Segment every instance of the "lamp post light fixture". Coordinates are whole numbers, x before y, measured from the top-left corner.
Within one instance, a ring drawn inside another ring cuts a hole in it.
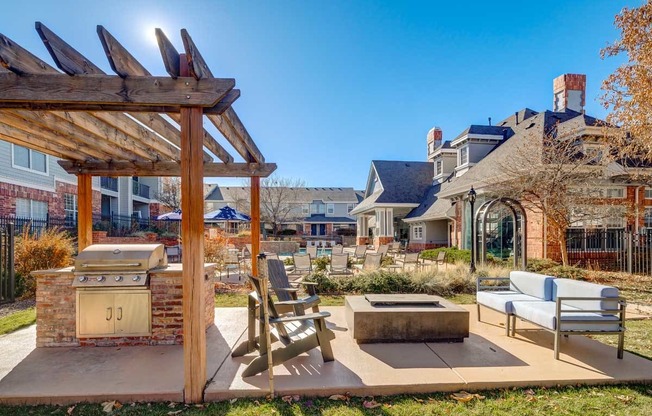
[[[472,186],[468,193],[468,198],[470,205],[471,213],[470,217],[471,217],[470,225],[471,237],[471,254],[470,269],[470,273],[474,273],[476,271],[475,262],[475,247],[474,214],[474,205],[476,198],[476,192]]]

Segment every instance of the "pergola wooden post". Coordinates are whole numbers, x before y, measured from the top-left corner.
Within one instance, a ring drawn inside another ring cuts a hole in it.
[[[78,251],[80,251],[92,244],[92,176],[89,174],[81,174],[77,176],[78,184]]]
[[[257,258],[260,251],[260,177],[251,177],[251,184],[251,227],[252,251],[251,255],[252,259],[251,263],[252,265],[252,276],[258,276]]]
[[[203,222],[203,177],[252,177],[252,265],[259,251],[260,231],[259,177],[268,177],[276,168],[275,163],[268,164],[231,105],[240,95],[234,79],[214,77],[196,46],[185,29],[180,31],[186,54],[179,54],[160,29],[156,29],[159,49],[169,76],[153,76],[102,26],[97,26],[97,32],[112,70],[118,75],[109,75],[38,21],[35,28],[57,66],[58,70],[29,52],[4,35],[0,35],[0,139],[60,158],[59,164],[69,173],[78,176],[78,242],[80,251],[92,243],[92,176],[128,176],[181,177],[182,196],[183,274],[184,395],[186,403],[201,403],[206,380],[206,344],[203,287],[213,282],[204,275]],[[202,127],[204,114],[245,162],[238,162]]]
[[[204,289],[204,230],[203,171],[202,167],[203,163],[203,116],[201,107],[183,107],[180,112],[181,120],[181,190],[182,212],[182,234],[184,249],[182,278],[183,284],[184,384],[184,401],[191,403],[197,403],[203,401],[203,391],[206,379],[206,352],[205,317],[203,305]],[[181,76],[190,76],[185,55],[180,55]]]

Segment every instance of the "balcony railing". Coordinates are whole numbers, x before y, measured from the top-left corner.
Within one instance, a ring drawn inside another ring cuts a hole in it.
[[[132,191],[133,195],[138,196],[149,199],[150,197],[150,187],[141,183],[137,181],[132,181],[133,187],[132,186]]]
[[[102,177],[100,178],[101,188],[117,192],[118,190],[118,179],[116,178],[106,177]]]

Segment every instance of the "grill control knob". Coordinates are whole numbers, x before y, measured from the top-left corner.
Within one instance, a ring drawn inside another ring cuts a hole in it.
[[[105,276],[98,276],[96,280],[99,282],[104,282],[105,280]]]
[[[121,282],[123,280],[123,276],[115,276],[115,281],[117,282]]]
[[[132,280],[135,282],[136,282],[140,281],[141,277],[140,275],[137,275],[133,276]]]
[[[78,282],[86,282],[88,280],[87,276],[79,276],[78,280],[80,281]]]

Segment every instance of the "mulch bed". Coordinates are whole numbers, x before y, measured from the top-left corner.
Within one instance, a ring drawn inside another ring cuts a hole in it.
[[[35,306],[35,299],[26,299],[22,300],[17,300],[14,302],[0,305],[0,318],[10,315],[17,312],[31,308]]]

